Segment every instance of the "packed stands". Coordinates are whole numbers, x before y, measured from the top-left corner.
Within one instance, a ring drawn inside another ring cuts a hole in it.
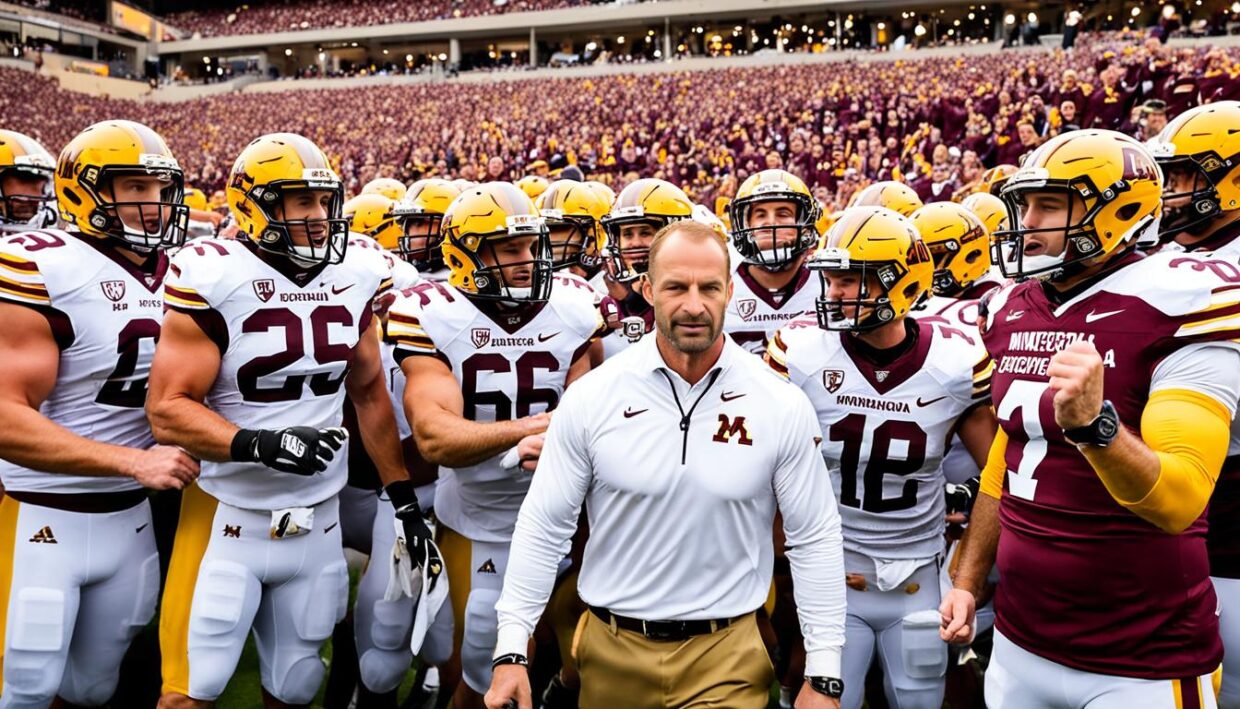
[[[269,0],[265,2],[251,2],[243,6],[220,8],[200,8],[172,14],[166,18],[167,22],[191,34],[196,33],[205,37],[340,27],[362,26],[436,20],[494,14],[552,9],[597,4],[596,0],[511,0],[501,3],[490,0],[421,0],[417,2],[404,2],[396,0]]]
[[[1022,154],[1049,136],[1078,127],[1109,127],[1136,134],[1155,129],[1160,118],[1144,119],[1147,100],[1162,100],[1169,116],[1205,100],[1240,97],[1240,52],[1234,49],[1166,46],[1153,41],[1111,39],[1080,46],[1072,53],[1006,51],[952,58],[828,63],[656,74],[481,83],[446,83],[269,93],[224,94],[180,103],[142,103],[87,96],[60,90],[55,82],[17,69],[0,69],[0,111],[6,127],[35,135],[54,152],[85,125],[111,117],[144,121],[166,136],[196,187],[219,188],[235,156],[256,135],[278,131],[300,132],[324,147],[354,188],[379,174],[406,180],[435,175],[516,180],[537,160],[546,160],[553,169],[571,162],[616,185],[638,176],[661,176],[686,186],[701,203],[729,195],[737,180],[764,166],[785,166],[803,176],[824,203],[839,205],[867,181],[897,177],[911,183],[928,201],[945,199],[995,164],[1017,162]]]

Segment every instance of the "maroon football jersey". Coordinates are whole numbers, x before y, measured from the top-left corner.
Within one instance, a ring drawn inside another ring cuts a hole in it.
[[[1104,396],[1114,404],[1123,423],[1137,434],[1155,368],[1168,354],[1191,343],[1233,340],[1240,337],[1240,268],[1189,254],[1159,254],[1146,258],[1127,256],[1125,265],[1061,306],[1050,303],[1041,284],[1032,280],[998,290],[988,303],[984,341],[995,363],[992,388],[996,412],[1009,441],[1006,453],[1007,472],[1001,504],[998,566],[1002,580],[996,599],[997,629],[1024,649],[1057,663],[1093,673],[1156,679],[1197,676],[1212,672],[1222,659],[1215,596],[1209,577],[1204,514],[1181,535],[1169,535],[1115,502],[1082,454],[1065,439],[1055,419],[1047,369],[1053,354],[1078,340],[1091,340],[1104,359]]]

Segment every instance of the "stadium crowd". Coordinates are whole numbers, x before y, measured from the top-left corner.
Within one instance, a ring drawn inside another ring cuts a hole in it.
[[[3,706],[68,706],[121,706],[204,707],[225,695],[252,628],[265,706],[310,706],[321,706],[393,709],[417,657],[407,705],[453,707],[770,706],[806,709],[979,706],[984,697],[993,707],[1239,707],[1240,458],[1229,455],[1240,368],[1240,48],[1179,47],[1127,33],[1087,39],[1074,49],[609,76],[238,93],[169,104],[72,94],[40,74],[0,68],[0,109],[5,129],[0,137],[0,210],[0,346],[12,375],[0,390],[0,614]],[[370,558],[354,589],[342,549]]]
[[[345,2],[326,0],[271,0],[230,8],[213,8],[201,7],[170,14],[165,19],[170,24],[189,33],[204,36],[218,36],[350,26],[360,26],[438,20],[515,12],[535,11],[596,4],[596,0],[511,0],[504,2],[489,0],[435,0],[420,2],[399,2],[395,0],[349,0]]]
[[[824,206],[841,208],[856,189],[871,181],[895,178],[909,182],[926,201],[946,200],[997,164],[1016,164],[1021,155],[1057,133],[1080,127],[1112,128],[1148,139],[1170,117],[1204,101],[1240,97],[1240,52],[1234,49],[1165,46],[1132,34],[1080,45],[1074,52],[1003,52],[969,57],[747,68],[637,76],[549,79],[470,85],[436,84],[301,91],[296,101],[282,100],[286,94],[240,93],[177,103],[142,103],[66,92],[52,80],[14,69],[0,69],[0,111],[11,129],[27,132],[48,146],[62,146],[80,129],[96,121],[121,117],[145,122],[164,134],[186,169],[190,183],[210,193],[221,189],[233,157],[255,135],[282,130],[298,132],[324,146],[354,193],[377,175],[408,181],[433,176],[516,180],[543,161],[551,171],[570,163],[618,189],[636,177],[663,177],[683,186],[699,203],[712,204],[731,195],[739,181],[763,167],[785,167],[803,176]]]

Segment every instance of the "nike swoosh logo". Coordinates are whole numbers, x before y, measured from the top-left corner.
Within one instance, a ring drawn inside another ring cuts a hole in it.
[[[919,396],[916,402],[919,407],[925,407],[947,398],[947,396],[942,396],[935,398],[928,401],[923,401]]]
[[[354,283],[346,286],[337,289],[336,285],[331,287],[331,291],[333,295],[338,295],[344,292],[353,287]]]
[[[1125,312],[1121,308],[1120,310],[1110,311],[1099,313],[1092,311],[1085,315],[1085,323],[1092,323],[1099,320]]]
[[[561,333],[557,331],[548,335],[538,334],[538,342],[546,342]]]
[[[327,526],[324,530],[325,534],[329,532],[336,527],[338,523],[332,523],[331,525]]]
[[[149,527],[149,523],[145,523],[139,527],[135,530],[135,533],[141,533],[148,525]]]
[[[649,409],[643,409],[634,411],[630,409],[626,409],[623,413],[624,418],[631,418],[635,416],[646,412]]]
[[[721,401],[728,402],[745,396],[748,394],[744,393],[736,394],[732,392],[723,392],[720,397]]]
[[[1020,311],[1015,311],[1006,315],[1006,321],[1008,322],[1016,320],[1020,318],[1024,315],[1024,311],[1022,310]]]

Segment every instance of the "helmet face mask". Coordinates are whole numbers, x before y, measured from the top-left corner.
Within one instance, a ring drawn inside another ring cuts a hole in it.
[[[268,224],[258,237],[258,247],[288,258],[299,266],[312,267],[324,264],[337,264],[343,261],[348,237],[349,221],[342,216],[343,202],[343,187],[338,183],[320,183],[313,181],[274,181],[262,186],[257,186],[251,190],[253,200],[263,211]],[[308,194],[313,197],[327,192],[326,217],[288,217],[290,200]]]
[[[1164,188],[1161,194],[1163,213],[1157,241],[1168,242],[1183,233],[1200,238],[1220,219],[1240,208],[1240,132],[1235,129],[1240,123],[1240,101],[1224,100],[1203,104],[1182,112],[1148,145],[1165,178]]]
[[[1157,159],[1165,177],[1165,187],[1162,195],[1163,215],[1161,222],[1160,240],[1170,241],[1179,233],[1199,234],[1221,213],[1221,202],[1215,175],[1207,169],[1207,165],[1214,165],[1220,177],[1226,177],[1227,167],[1220,171],[1217,167],[1227,165],[1215,154],[1211,153],[1207,155],[1181,156]],[[1186,190],[1181,186],[1184,182],[1188,183]]]
[[[181,245],[184,241],[188,226],[189,209],[183,202],[184,185],[183,174],[173,161],[168,165],[163,164],[162,156],[143,156],[154,159],[150,166],[105,166],[95,171],[89,171],[79,179],[79,184],[91,194],[97,205],[90,213],[89,222],[92,230],[123,242],[130,247],[140,251],[173,248]],[[160,184],[159,198],[155,200],[137,200],[117,199],[118,186],[125,186],[126,178],[155,179]]]
[[[543,228],[535,233],[468,235],[465,239],[477,239],[476,244],[471,248],[463,250],[473,262],[473,282],[475,286],[475,297],[512,304],[545,302],[549,298],[553,280],[552,275],[551,246],[548,232]]]
[[[0,229],[41,229],[55,226],[59,217],[55,200],[54,182],[56,162],[52,155],[33,138],[13,131],[0,130]]]
[[[646,273],[648,268],[650,244],[655,233],[677,219],[637,216],[636,217],[610,219],[606,225],[609,246],[606,255],[609,270],[613,278],[619,283],[630,283],[637,280]],[[636,242],[626,246],[625,241]]]
[[[796,193],[778,192],[735,200],[732,207],[733,223],[732,233],[734,246],[746,262],[773,271],[781,271],[793,264],[819,241],[816,226],[818,218],[817,206],[813,199]],[[791,219],[767,216],[762,225],[754,225],[754,210],[761,206],[769,207],[771,212],[779,210],[781,205],[786,205],[792,209]]]
[[[631,283],[646,272],[649,258],[649,242],[658,230],[673,222],[693,218],[694,204],[681,189],[664,180],[653,178],[637,179],[625,187],[617,197],[611,211],[601,219],[606,242],[606,263],[611,277],[621,283]],[[650,230],[648,236],[635,233],[635,227],[640,231]]]
[[[894,284],[902,277],[901,264],[894,262],[877,263],[851,261],[846,249],[826,248],[815,254],[813,269],[819,272],[822,293],[816,300],[816,311],[819,327],[831,331],[868,331],[897,319],[886,283]],[[856,296],[833,298],[831,292],[832,281],[845,281],[844,289],[856,288]]]
[[[16,167],[0,168],[0,224],[38,229],[54,226],[57,218],[52,184],[54,168],[50,165],[21,164],[28,156],[20,156]]]
[[[601,261],[591,248],[596,242],[594,235],[595,224],[593,219],[588,217],[570,216],[553,217],[546,214],[547,210],[543,210],[549,233],[551,253],[554,271],[576,266],[582,268],[592,275],[601,265]]]
[[[946,241],[935,243],[929,243],[927,247],[935,263],[935,268],[932,284],[934,294],[940,296],[952,296],[961,292],[971,284],[961,283],[951,268],[952,263],[956,258],[969,259],[969,263],[973,262],[971,258],[978,255],[972,252],[964,254],[956,241]]]
[[[1026,186],[1014,185],[1004,191],[1002,197],[1008,209],[1010,229],[996,231],[992,236],[992,261],[998,264],[1004,276],[1021,280],[1032,278],[1053,280],[1080,270],[1103,252],[1094,231],[1093,221],[1103,205],[1097,198],[1087,201],[1084,195],[1096,194],[1092,186],[1074,186],[1066,182],[1046,180],[1041,184]],[[1024,226],[1024,217],[1031,209],[1063,213],[1062,223],[1032,228]]]
[[[414,265],[421,271],[439,271],[445,267],[441,249],[443,238],[441,229],[442,225],[442,215],[416,212],[403,213],[398,205],[396,218],[402,233],[398,240],[399,253],[404,260]]]
[[[398,248],[402,258],[422,271],[429,272],[442,271],[446,266],[442,254],[444,214],[452,202],[461,192],[461,188],[453,183],[438,178],[427,178],[416,182],[409,186],[404,200],[397,202],[392,211],[401,232],[398,242]]]

